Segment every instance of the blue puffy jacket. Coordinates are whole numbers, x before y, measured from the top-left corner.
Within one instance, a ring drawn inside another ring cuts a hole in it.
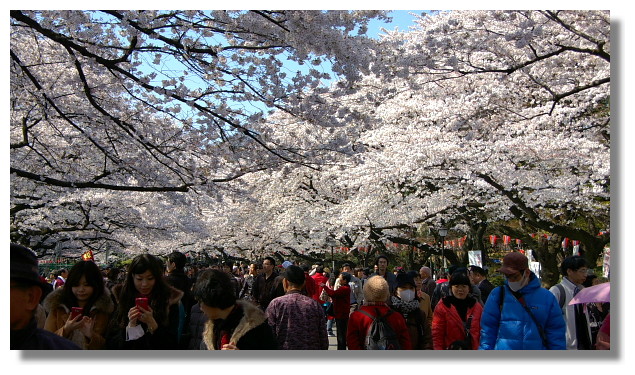
[[[540,280],[531,272],[529,284],[519,290],[527,305],[543,328],[547,339],[547,347],[544,346],[538,329],[533,320],[509,288],[506,279],[504,286],[495,288],[489,295],[482,314],[481,321],[480,350],[542,350],[549,349],[553,350],[566,349],[566,326],[558,302],[551,292],[541,287]],[[502,315],[500,301],[501,292],[500,288],[505,288],[504,300],[502,306]]]

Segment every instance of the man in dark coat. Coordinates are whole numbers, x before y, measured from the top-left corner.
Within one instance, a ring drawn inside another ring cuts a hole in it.
[[[275,270],[275,260],[271,257],[266,257],[263,262],[263,272],[256,277],[252,290],[252,295],[254,299],[263,311],[265,310],[270,302],[273,298],[272,296],[274,292],[276,284],[276,279],[278,274]]]
[[[487,271],[479,266],[471,265],[469,268],[469,275],[471,282],[479,288],[481,292],[481,298],[484,304],[485,303],[490,292],[494,289],[494,285],[487,279]]]
[[[389,286],[389,294],[392,295],[397,287],[396,275],[392,272],[389,271],[388,266],[389,261],[386,255],[381,254],[376,257],[375,262],[375,266],[377,267],[377,271],[369,276],[371,277],[376,275],[381,276],[386,280]],[[390,298],[385,302],[390,303]]]
[[[29,249],[23,246],[11,243],[10,250],[10,350],[42,350],[46,349],[61,350],[81,350],[73,342],[51,332],[38,328],[34,315],[40,301],[43,290],[43,285],[39,278],[38,271],[38,262],[34,253]]]

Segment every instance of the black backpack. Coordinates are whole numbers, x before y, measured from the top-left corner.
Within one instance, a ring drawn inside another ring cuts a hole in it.
[[[383,316],[373,316],[365,311],[360,309],[358,311],[374,320],[368,329],[365,341],[365,350],[399,350],[401,347],[396,333],[388,323],[386,318],[395,311],[389,310],[387,314]]]

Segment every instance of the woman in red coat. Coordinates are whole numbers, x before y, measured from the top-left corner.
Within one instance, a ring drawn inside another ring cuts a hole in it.
[[[348,324],[347,341],[348,350],[365,350],[365,341],[368,330],[372,323],[373,319],[359,311],[361,310],[366,312],[373,316],[385,316],[387,313],[392,312],[387,318],[387,322],[396,334],[400,345],[400,349],[408,350],[412,349],[409,332],[405,320],[401,314],[391,310],[386,303],[389,297],[389,287],[387,282],[382,276],[373,276],[367,280],[363,288],[364,302],[358,311],[354,311],[350,316]]]
[[[458,272],[451,275],[449,283],[452,295],[445,297],[436,306],[433,316],[432,329],[433,346],[434,350],[456,349],[462,350],[467,349],[477,350],[479,346],[480,334],[480,320],[483,308],[477,300],[469,295],[471,284],[467,274],[462,272]],[[469,322],[469,337],[466,337],[466,323]]]

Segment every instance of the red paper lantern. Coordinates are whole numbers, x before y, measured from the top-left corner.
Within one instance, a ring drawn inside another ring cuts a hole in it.
[[[564,239],[562,243],[562,247],[565,249],[569,247],[569,240],[568,238],[564,238]]]
[[[491,245],[494,246],[495,246],[496,242],[498,238],[496,235],[490,235],[489,237]]]

